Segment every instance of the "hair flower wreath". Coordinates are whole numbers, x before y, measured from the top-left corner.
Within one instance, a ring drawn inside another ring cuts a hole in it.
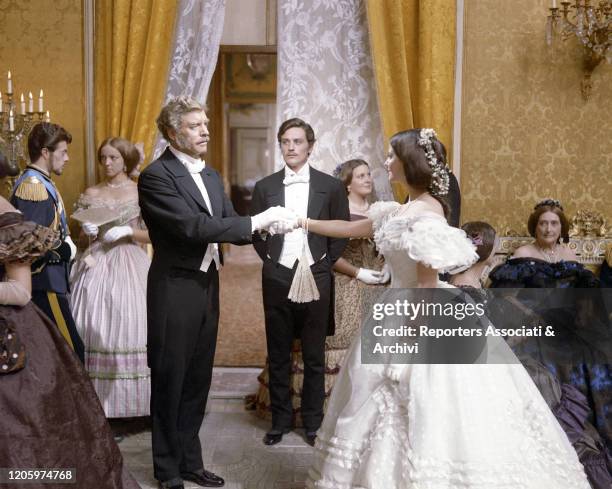
[[[335,168],[332,174],[335,178],[339,178],[339,177],[344,165],[343,163],[339,163]]]
[[[484,242],[481,234],[479,233],[474,233],[468,236],[469,238],[475,246],[480,246],[484,244]]]
[[[430,193],[435,196],[443,196],[447,194],[449,189],[449,170],[444,161],[439,160],[437,157],[433,147],[433,140],[436,136],[435,130],[431,128],[424,128],[420,130],[419,137],[417,144],[424,149],[428,163],[432,170],[432,181],[429,188]]]

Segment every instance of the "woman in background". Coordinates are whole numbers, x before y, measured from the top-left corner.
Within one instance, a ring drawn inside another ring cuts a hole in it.
[[[342,255],[334,265],[334,309],[335,335],[327,337],[325,349],[325,407],[335,380],[352,339],[358,331],[366,310],[383,284],[389,280],[388,274],[382,272],[384,261],[376,251],[374,243],[371,239],[359,238],[350,240]],[[360,159],[353,159],[340,164],[333,174],[342,181],[347,191],[351,221],[366,219],[373,191],[373,182],[368,163]],[[291,385],[293,408],[293,426],[300,426],[301,389],[303,378],[303,364],[299,341],[295,341],[292,357],[292,372]],[[268,385],[268,366],[259,376],[260,387],[255,399],[257,414],[266,419],[271,419],[270,404]]]
[[[143,246],[151,241],[140,217],[137,187],[129,176],[137,167],[143,157],[136,145],[122,138],[107,138],[98,149],[98,160],[105,173],[105,181],[87,189],[79,198],[75,207],[76,215],[82,210],[99,210],[114,215],[111,222],[100,227],[86,221],[82,225],[83,239],[88,245],[75,264],[71,274],[71,305],[76,324],[85,344],[85,366],[108,418],[144,416],[149,414],[150,388],[150,376],[146,356],[147,323],[146,308],[146,282],[150,260]]]
[[[605,353],[612,341],[608,318],[607,324],[598,322],[592,312],[587,312],[588,320],[581,320],[581,311],[591,311],[597,300],[599,282],[593,273],[579,263],[573,250],[565,244],[569,241],[569,223],[559,200],[546,199],[537,203],[528,219],[528,231],[535,241],[517,249],[512,257],[491,271],[489,277],[493,288],[562,289],[593,289],[593,293],[576,291],[567,295],[563,292],[545,296],[556,300],[544,303],[534,292],[525,291],[522,302],[545,324],[554,325],[555,337],[526,339],[512,347],[521,360],[529,356],[544,365],[562,386],[565,400],[560,407],[569,410],[563,416],[575,432],[570,436],[594,487],[609,487],[612,462],[610,451],[612,446],[612,374],[610,370],[610,353]]]

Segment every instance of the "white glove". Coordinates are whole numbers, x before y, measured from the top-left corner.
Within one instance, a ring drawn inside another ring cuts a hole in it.
[[[99,230],[98,226],[92,223],[88,222],[84,222],[82,225],[82,229],[85,235],[89,237],[95,238],[98,234]]]
[[[380,284],[384,284],[390,281],[391,275],[389,266],[385,263],[382,268],[381,273]]]
[[[372,285],[379,284],[381,277],[381,272],[369,269],[363,268],[359,268],[356,278],[361,281],[367,284]]]
[[[76,256],[77,252],[77,248],[76,246],[69,235],[67,235],[64,240],[69,246],[71,251],[70,261],[71,260],[72,262]]]
[[[123,226],[117,226],[113,227],[106,232],[102,238],[104,242],[109,243],[113,242],[125,237],[133,235],[133,229],[128,224]]]
[[[298,223],[297,218],[294,218],[290,220],[281,220],[270,225],[268,229],[268,233],[273,236],[275,234],[285,234],[294,230],[298,227]]]
[[[276,206],[270,208],[263,212],[252,217],[252,231],[259,230],[267,230],[271,225],[279,222],[280,221],[288,221],[297,220],[297,217],[293,211],[280,206]]]

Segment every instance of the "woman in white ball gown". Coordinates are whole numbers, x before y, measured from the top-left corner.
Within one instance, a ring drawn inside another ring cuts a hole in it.
[[[361,338],[359,334],[352,344],[331,396],[327,412],[318,434],[313,465],[309,472],[307,488],[348,489],[589,489],[588,482],[572,446],[522,365],[518,364],[403,364],[370,365],[361,363]],[[414,129],[396,134],[391,138],[388,158],[385,164],[391,179],[406,183],[412,200],[404,205],[385,202],[372,205],[368,219],[353,222],[300,220],[298,224],[312,232],[334,237],[356,237],[373,236],[391,269],[392,289],[451,287],[438,280],[438,273],[467,267],[478,259],[474,247],[463,231],[448,226],[444,216],[448,209],[443,198],[448,189],[448,172],[445,161],[445,150],[432,129]]]

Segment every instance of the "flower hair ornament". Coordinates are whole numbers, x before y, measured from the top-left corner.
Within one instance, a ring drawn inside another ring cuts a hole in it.
[[[432,170],[432,181],[429,190],[432,195],[437,196],[443,196],[448,194],[449,186],[449,172],[448,168],[444,162],[439,160],[437,157],[433,147],[433,138],[436,137],[436,133],[434,129],[430,128],[424,128],[420,130],[419,137],[417,144],[424,149],[428,163]]]
[[[471,241],[475,246],[479,246],[483,245],[483,239],[480,233],[473,233],[475,234],[471,234],[468,236]]]
[[[344,165],[343,163],[339,164],[338,164],[333,171],[332,176],[336,178],[339,178]]]
[[[559,200],[554,199],[550,198],[547,198],[540,201],[534,206],[534,210],[536,210],[539,208],[544,206],[555,207],[559,209],[563,212],[564,210]]]

